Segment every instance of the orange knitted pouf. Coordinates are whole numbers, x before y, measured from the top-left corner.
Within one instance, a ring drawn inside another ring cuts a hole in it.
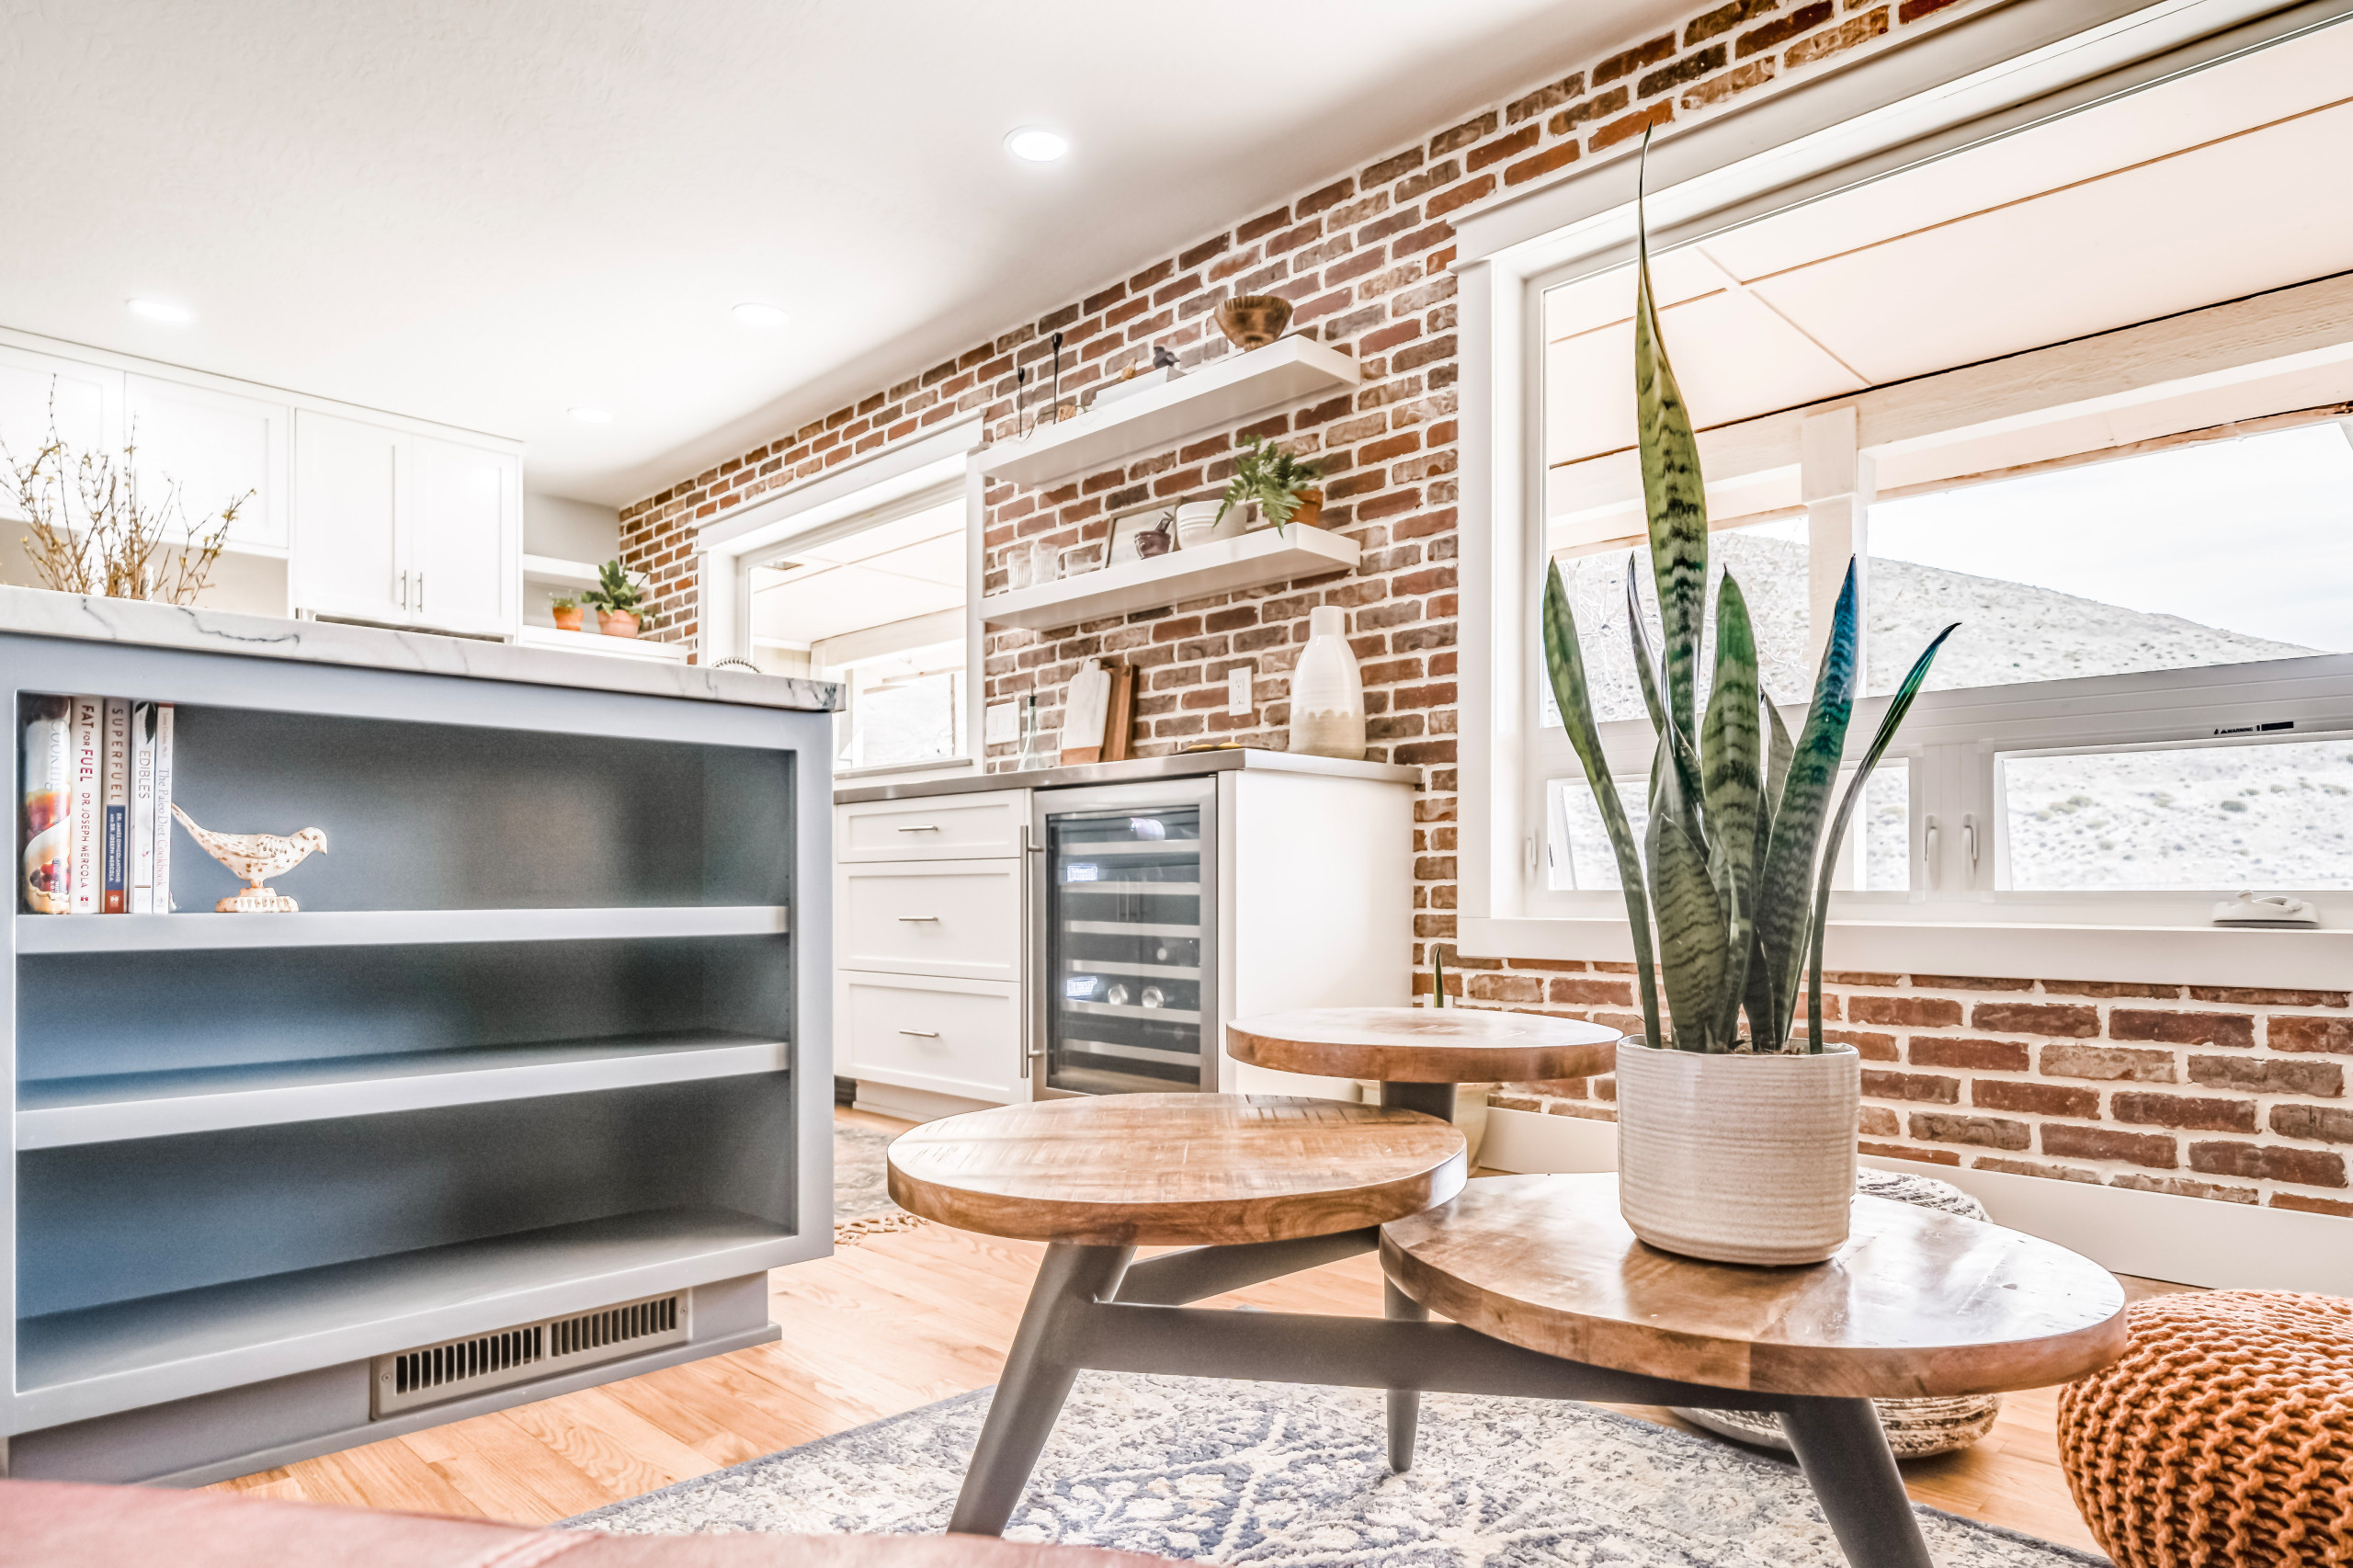
[[[2314,1295],[2245,1291],[2166,1295],[2130,1309],[2130,1344],[2119,1362],[2066,1386],[2060,1400],[2058,1435],[2063,1462],[2076,1504],[2097,1540],[2121,1568],[2353,1568],[2353,1301]]]

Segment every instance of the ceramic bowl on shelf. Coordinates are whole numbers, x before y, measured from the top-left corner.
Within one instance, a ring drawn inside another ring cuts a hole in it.
[[[1273,342],[1283,333],[1294,310],[1290,301],[1272,295],[1243,295],[1230,300],[1216,307],[1215,321],[1222,333],[1238,347],[1247,351]]]
[[[1175,525],[1177,548],[1181,550],[1221,540],[1239,537],[1245,525],[1245,508],[1237,506],[1227,510],[1222,522],[1218,519],[1222,502],[1211,500],[1184,504],[1176,508]]]

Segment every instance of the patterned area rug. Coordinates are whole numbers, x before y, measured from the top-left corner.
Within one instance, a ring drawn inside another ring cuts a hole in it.
[[[888,1197],[885,1153],[892,1136],[870,1126],[836,1119],[834,1124],[835,1180],[835,1236],[837,1244],[851,1243],[864,1236],[913,1228],[923,1221],[901,1209]]]
[[[1574,1403],[1427,1396],[1415,1470],[1392,1477],[1383,1458],[1381,1395],[1370,1391],[1092,1372],[1082,1375],[1007,1534],[1015,1540],[1097,1545],[1215,1562],[1295,1568],[1848,1568],[1793,1466]],[[565,1523],[615,1532],[938,1532],[943,1530],[990,1396],[983,1390],[604,1508]],[[2105,1559],[1923,1508],[1922,1522],[1938,1568],[2034,1568],[2105,1563]]]

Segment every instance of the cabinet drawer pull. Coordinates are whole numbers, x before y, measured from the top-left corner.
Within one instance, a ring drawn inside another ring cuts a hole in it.
[[[937,832],[941,830],[935,824],[899,825],[895,830],[901,833]]]
[[[936,915],[922,915],[920,916],[900,916],[895,918],[902,923],[938,923],[939,917]]]
[[[902,1028],[896,1031],[899,1035],[919,1038],[936,1039],[940,1038],[938,1031]]]

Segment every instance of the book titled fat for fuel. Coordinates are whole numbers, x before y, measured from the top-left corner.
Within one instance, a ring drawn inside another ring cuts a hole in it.
[[[21,902],[33,914],[143,914],[170,912],[170,802],[173,774],[173,707],[167,704],[76,694],[31,697],[24,699]]]

